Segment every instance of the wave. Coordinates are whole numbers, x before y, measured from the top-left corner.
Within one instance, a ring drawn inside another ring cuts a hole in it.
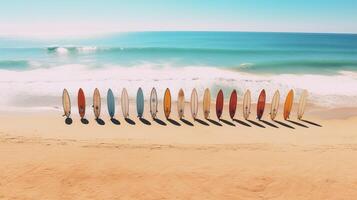
[[[0,63],[0,69],[2,68],[6,68],[11,69],[9,68],[16,69],[22,69],[26,68],[30,66],[30,63],[26,60],[1,60]]]
[[[182,87],[188,95],[192,89],[196,88],[201,99],[205,88],[210,88],[214,97],[215,92],[222,88],[227,99],[232,89],[237,89],[240,100],[245,90],[251,89],[253,101],[256,101],[260,90],[264,88],[267,92],[267,99],[271,98],[275,90],[279,89],[283,98],[290,89],[294,89],[298,96],[302,90],[307,89],[310,94],[310,102],[318,105],[335,107],[346,106],[357,106],[357,87],[357,77],[355,73],[345,71],[335,75],[316,75],[312,74],[304,75],[285,74],[277,75],[261,75],[239,72],[211,67],[195,66],[191,66],[180,68],[168,67],[158,68],[148,63],[136,67],[114,66],[107,66],[100,68],[95,68],[85,65],[65,65],[52,68],[40,68],[24,71],[18,71],[0,70],[2,77],[0,84],[0,90],[3,91],[0,95],[0,105],[23,106],[28,106],[32,105],[25,99],[33,98],[31,99],[51,99],[51,102],[43,102],[39,101],[36,105],[57,106],[61,105],[60,98],[63,88],[67,88],[74,98],[79,87],[83,88],[87,96],[91,96],[94,88],[99,88],[104,95],[110,87],[118,97],[123,87],[128,89],[129,94],[131,98],[135,98],[136,92],[138,87],[142,87],[146,98],[149,98],[151,87],[156,87],[161,97],[167,87],[171,89],[172,94],[176,94]],[[52,99],[57,99],[57,103]]]

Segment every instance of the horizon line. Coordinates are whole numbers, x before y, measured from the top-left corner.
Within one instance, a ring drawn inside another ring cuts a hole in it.
[[[251,30],[253,31],[243,30],[131,30],[127,31],[111,31],[99,33],[79,33],[59,35],[55,34],[40,34],[42,33],[36,34],[7,34],[1,35],[0,33],[0,38],[14,38],[33,39],[43,38],[44,39],[57,39],[74,38],[83,37],[87,38],[98,37],[102,36],[119,34],[124,33],[133,33],[156,32],[198,32],[196,33],[203,32],[210,32],[225,33],[223,32],[230,33],[274,33],[297,34],[325,34],[348,35],[357,35],[357,32],[318,32],[310,31],[312,32],[306,31],[257,31]]]

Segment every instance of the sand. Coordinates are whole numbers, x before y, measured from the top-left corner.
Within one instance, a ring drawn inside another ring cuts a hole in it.
[[[259,122],[254,119],[255,108],[252,109],[252,122],[242,120],[241,114],[237,113],[238,122],[229,120],[227,109],[224,116],[225,121],[219,121],[211,114],[213,121],[194,122],[187,112],[185,122],[177,120],[177,107],[173,106],[173,121],[168,121],[159,115],[162,122],[156,123],[147,114],[145,118],[151,125],[145,124],[135,117],[135,108],[131,108],[131,121],[124,121],[118,109],[117,114],[120,125],[116,125],[109,120],[105,108],[103,115],[104,126],[97,124],[93,119],[92,112],[88,116],[89,124],[81,124],[75,109],[73,111],[73,124],[65,125],[61,110],[54,110],[31,112],[2,112],[0,118],[0,199],[159,199],[317,199],[357,199],[357,110],[352,108],[330,109],[309,105],[304,121],[297,121],[295,111],[292,117],[293,122],[283,121],[279,115],[279,123],[269,120],[269,111],[265,111],[264,122]]]

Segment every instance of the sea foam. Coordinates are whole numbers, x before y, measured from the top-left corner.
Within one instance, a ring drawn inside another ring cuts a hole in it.
[[[39,107],[44,106],[57,107],[61,105],[61,97],[63,88],[67,88],[73,100],[75,99],[79,88],[83,88],[87,97],[91,97],[93,92],[94,88],[99,88],[104,98],[108,88],[112,89],[116,97],[119,97],[122,89],[127,88],[131,99],[135,98],[138,87],[142,87],[146,100],[149,96],[153,86],[158,90],[159,98],[162,97],[165,89],[170,87],[174,100],[180,88],[184,89],[186,96],[190,94],[192,89],[196,88],[201,100],[205,88],[210,88],[212,92],[212,98],[214,99],[217,91],[222,88],[227,99],[233,89],[237,89],[239,96],[239,101],[242,101],[243,94],[247,89],[251,90],[253,102],[257,100],[260,90],[265,89],[267,92],[267,98],[269,103],[275,90],[279,89],[283,99],[290,89],[294,89],[296,93],[296,102],[303,89],[309,90],[309,102],[317,105],[334,107],[351,106],[357,106],[357,84],[357,78],[356,73],[344,71],[336,75],[295,75],[291,74],[271,75],[267,74],[261,75],[246,73],[224,69],[204,66],[190,66],[181,68],[171,67],[158,67],[149,63],[145,63],[134,67],[115,66],[111,65],[99,68],[94,68],[90,66],[79,64],[72,64],[49,68],[34,68],[30,70],[18,71],[0,70],[2,77],[0,84],[1,94],[0,106],[35,106]],[[25,100],[37,99],[35,104]]]

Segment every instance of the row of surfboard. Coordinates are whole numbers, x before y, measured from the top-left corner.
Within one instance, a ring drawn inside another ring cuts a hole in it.
[[[283,116],[286,121],[289,117],[292,109],[294,98],[294,91],[290,90],[286,97],[283,110]],[[158,110],[158,96],[155,88],[151,89],[150,102],[150,113],[152,118],[156,118]],[[251,112],[251,93],[248,89],[243,96],[243,118],[248,119]],[[207,87],[204,92],[203,101],[203,114],[206,119],[210,117],[211,97],[210,91]],[[197,119],[198,109],[198,94],[195,88],[193,89],[191,94],[190,103],[191,115],[193,119]],[[229,115],[233,120],[236,114],[238,97],[236,89],[231,92],[228,108],[229,106]],[[124,88],[121,95],[121,107],[124,119],[129,117],[129,97],[126,89]],[[274,94],[271,102],[270,117],[273,121],[278,113],[280,98],[280,94],[278,90]],[[93,106],[94,114],[97,119],[100,117],[101,109],[101,98],[99,90],[96,88],[93,95]],[[260,93],[257,104],[257,119],[261,119],[264,113],[266,101],[266,93],[264,89]],[[144,109],[144,98],[143,91],[140,87],[137,92],[136,101],[137,114],[139,118],[143,117]],[[171,105],[172,97],[169,89],[167,88],[164,95],[163,103],[164,113],[166,118],[169,118],[171,113]],[[84,118],[86,110],[86,101],[84,91],[80,88],[78,92],[78,104],[79,114],[81,118]],[[183,118],[185,113],[185,98],[184,91],[180,89],[177,100],[177,109],[179,118]],[[114,119],[115,111],[115,96],[110,88],[107,93],[107,104],[109,116]],[[69,118],[71,113],[71,103],[68,91],[64,88],[62,99],[65,117]],[[223,90],[219,90],[216,99],[216,115],[219,120],[223,114],[224,100]],[[298,119],[301,120],[305,110],[308,92],[304,90],[301,95],[298,107],[297,114]]]

